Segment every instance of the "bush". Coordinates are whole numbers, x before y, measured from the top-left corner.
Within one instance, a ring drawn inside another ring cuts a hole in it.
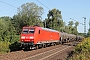
[[[8,42],[0,41],[0,53],[6,53],[10,52],[9,45],[11,43]]]
[[[21,49],[20,47],[20,43],[19,42],[15,42],[9,45],[10,51],[17,51]]]
[[[20,39],[20,35],[13,35],[11,41],[10,42],[11,44],[19,41]]]
[[[82,52],[90,52],[90,40],[89,42],[90,38],[87,38],[82,41],[84,42],[82,42],[75,47],[75,51],[79,53]]]
[[[90,60],[90,38],[85,38],[82,42],[75,47],[75,53],[71,58],[70,60]],[[72,57],[73,57],[73,58],[72,59]]]
[[[5,41],[0,41],[0,53],[7,53],[11,51],[15,51],[20,50],[20,43],[18,42],[20,38],[19,39],[19,35],[13,35],[12,39],[10,40],[12,41],[8,41],[8,38],[7,40],[5,36]],[[8,36],[9,36],[9,35],[8,34]]]
[[[11,44],[9,45],[10,51],[17,51],[21,49],[20,46],[19,39],[20,41],[20,36],[18,35],[14,35],[11,41]]]

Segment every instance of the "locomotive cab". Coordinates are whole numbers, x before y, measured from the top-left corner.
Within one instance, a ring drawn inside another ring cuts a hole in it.
[[[34,38],[35,28],[33,27],[23,27],[21,34],[20,41],[22,46],[24,47],[25,46],[29,46],[27,47],[33,46],[34,42]]]
[[[27,42],[33,41],[34,37],[35,28],[23,28],[21,35],[21,42],[24,42],[22,41]]]

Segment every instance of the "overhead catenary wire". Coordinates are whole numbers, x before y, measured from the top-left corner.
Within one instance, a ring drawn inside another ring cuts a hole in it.
[[[85,25],[85,24],[75,20],[71,18],[70,19],[74,21],[79,22],[79,24],[84,25]],[[47,2],[53,6],[56,6],[54,5],[50,2],[47,0]],[[68,16],[67,15],[63,13],[63,16],[64,14],[67,18]]]
[[[54,5],[50,2],[47,0],[46,0],[51,6],[55,7],[55,5]]]
[[[10,4],[0,0],[0,2],[1,2],[14,8],[18,8]]]
[[[45,7],[50,10],[48,7],[38,0],[37,1]]]
[[[45,5],[38,0],[37,1],[48,9],[50,10],[50,8]],[[51,4],[53,7],[54,5],[52,3],[47,0],[47,2]],[[64,15],[65,15],[65,14],[64,13]]]
[[[71,18],[70,19],[79,23],[80,24],[84,25],[84,23],[80,23],[80,22],[75,20]]]
[[[47,0],[48,3],[55,8],[55,5],[51,3],[51,2]],[[63,16],[64,14],[67,18],[69,16],[63,13]],[[63,20],[63,17],[62,20],[64,21],[66,20]],[[60,11],[62,11],[61,9]]]

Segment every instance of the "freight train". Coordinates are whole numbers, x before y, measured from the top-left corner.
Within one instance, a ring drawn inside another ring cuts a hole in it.
[[[35,47],[35,49],[37,49],[41,47],[45,47],[44,48],[49,45],[53,45],[60,44],[61,42],[61,44],[72,41],[76,40],[79,41],[77,40],[82,40],[83,38],[84,37],[73,35],[74,34],[63,33],[65,32],[60,32],[56,30],[45,28],[38,26],[30,26],[28,27],[23,27],[20,37],[21,47],[24,49],[31,49],[29,48]]]

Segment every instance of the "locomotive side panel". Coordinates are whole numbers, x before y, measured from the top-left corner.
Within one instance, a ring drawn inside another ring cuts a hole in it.
[[[42,39],[38,40],[38,44],[41,43],[46,43],[55,42],[59,41],[59,34],[60,33],[49,30],[42,30],[44,29],[40,30],[40,35],[41,37],[40,38]]]

